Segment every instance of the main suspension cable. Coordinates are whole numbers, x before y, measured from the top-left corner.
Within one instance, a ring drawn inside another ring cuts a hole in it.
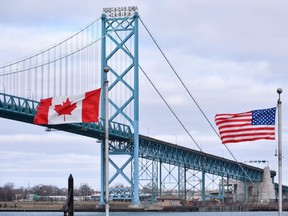
[[[153,41],[155,45],[156,45],[160,52],[163,56],[170,67],[173,71],[176,76],[181,83],[184,88],[196,105],[212,129],[221,141],[220,135],[214,127],[209,119],[195,99],[179,75],[166,56],[161,48],[158,44],[155,39],[150,32],[147,27],[144,23],[141,18],[139,18],[142,24]],[[247,176],[250,181],[257,189],[259,193],[261,193],[257,185],[256,186],[250,177],[231,151],[226,145],[224,145],[225,147],[238,165],[242,170],[245,175]]]
[[[182,127],[186,132],[189,136],[193,142],[194,142],[201,152],[203,152],[202,148],[198,145],[197,141],[193,138],[191,134],[185,126],[177,115],[173,110],[171,107],[160,92],[149,77],[142,67],[139,65],[138,65],[140,69],[147,79],[154,89],[158,94],[168,108],[180,124]],[[128,53],[130,53],[132,55],[128,47],[124,44],[123,44]],[[123,41],[117,32],[115,32],[118,38],[122,43]]]
[[[156,91],[168,108],[180,124],[187,133],[189,136],[193,141],[194,142],[201,152],[203,152],[202,148],[200,147],[196,141],[192,136],[188,130],[171,107],[162,95],[157,88],[153,83],[151,80],[140,65],[139,64],[139,68],[140,68],[142,72],[145,76]]]

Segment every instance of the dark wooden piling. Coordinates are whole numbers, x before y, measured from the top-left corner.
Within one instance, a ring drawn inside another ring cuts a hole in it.
[[[64,212],[64,216],[70,216],[74,216],[74,180],[72,175],[71,173],[68,179],[68,196],[66,201],[66,205],[65,203],[63,210]],[[68,215],[67,214],[68,212]]]

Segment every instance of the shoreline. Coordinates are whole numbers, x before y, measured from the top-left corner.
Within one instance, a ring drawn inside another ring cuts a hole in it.
[[[115,202],[110,204],[110,211],[113,212],[163,212],[238,212],[261,211],[278,211],[278,203],[262,204],[253,204],[235,203],[231,203],[216,205],[209,203],[199,205],[187,206],[170,206],[148,205],[146,202],[146,206],[135,207],[131,207],[129,203],[125,203]],[[63,212],[63,206],[66,202],[57,202],[0,202],[0,212]],[[74,212],[105,212],[104,206],[99,206],[97,202],[74,202]],[[283,211],[288,211],[288,206],[283,204]]]

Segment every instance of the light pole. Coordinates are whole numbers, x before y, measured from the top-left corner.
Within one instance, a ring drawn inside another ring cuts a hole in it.
[[[279,98],[277,102],[278,114],[278,186],[279,184],[278,193],[278,206],[279,204],[278,215],[281,216],[282,214],[282,102],[280,96],[282,92],[282,89],[278,87],[277,91]]]
[[[107,66],[104,67],[105,77],[105,118],[105,215],[108,216],[109,216],[109,126],[108,123],[109,125],[108,117],[109,119],[108,110],[108,84],[109,82],[107,78],[107,75],[109,71],[109,67]]]

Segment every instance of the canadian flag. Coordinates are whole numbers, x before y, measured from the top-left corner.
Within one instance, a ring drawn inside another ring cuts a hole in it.
[[[101,89],[97,89],[92,91],[86,92],[82,94],[71,96],[65,96],[53,97],[45,99],[41,99],[39,104],[37,108],[37,112],[34,119],[34,124],[61,124],[83,122],[99,122],[99,101],[100,97]]]

